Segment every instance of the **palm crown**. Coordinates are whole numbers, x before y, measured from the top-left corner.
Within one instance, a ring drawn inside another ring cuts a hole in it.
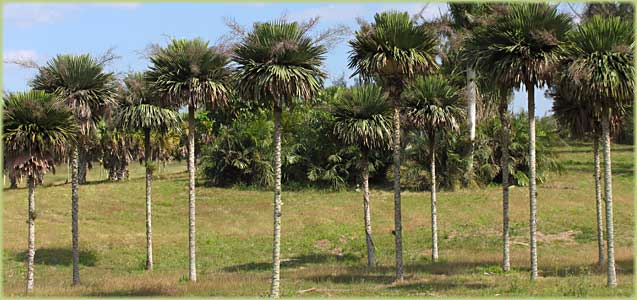
[[[204,40],[197,38],[192,40],[182,39],[173,39],[167,47],[158,49],[150,58],[151,62],[150,70],[146,74],[146,78],[163,97],[174,105],[180,106],[185,105],[209,104],[211,105],[222,104],[226,102],[228,93],[227,80],[230,73],[227,65],[229,61],[228,57],[216,48],[212,47]]]
[[[29,84],[35,89],[57,94],[73,112],[80,127],[80,133],[87,135],[94,129],[104,110],[114,102],[115,89],[113,83],[113,73],[105,72],[103,64],[90,56],[91,55],[58,55],[44,66],[39,68],[39,72]]]
[[[507,11],[499,14],[490,26],[480,26],[474,29],[474,33],[467,41],[466,45],[467,57],[473,57],[477,66],[485,75],[494,76],[503,85],[509,87],[519,86],[525,84],[542,85],[550,81],[551,76],[561,57],[562,51],[561,41],[565,40],[567,32],[571,29],[571,21],[568,15],[557,12],[556,7],[542,3],[510,5]]]
[[[321,70],[322,62],[326,53],[326,48],[315,40],[307,36],[306,31],[296,22],[279,21],[256,23],[250,33],[246,34],[236,49],[232,59],[238,64],[237,73],[237,90],[244,98],[265,101],[273,101],[276,106],[291,105],[294,98],[309,99],[316,95],[323,84],[326,74]]]
[[[143,73],[131,73],[124,80],[124,86],[120,93],[120,103],[114,118],[114,122],[117,127],[132,129],[139,129],[155,131],[166,132],[172,128],[178,128],[181,124],[181,119],[179,114],[175,111],[169,108],[162,107],[158,102],[159,97],[153,93],[151,86],[145,79]]]
[[[64,151],[68,145],[74,142],[78,130],[78,126],[74,119],[72,112],[56,99],[55,95],[36,90],[27,92],[19,92],[7,94],[4,104],[3,128],[4,126],[3,139],[7,167],[23,175],[32,176],[39,180],[45,173],[54,168],[54,159]]]
[[[354,69],[354,74],[369,78],[379,76],[381,80],[385,79],[402,82],[406,78],[411,78],[417,75],[426,73],[437,68],[435,60],[438,42],[435,34],[424,26],[418,25],[411,19],[407,13],[391,12],[376,13],[373,24],[365,24],[355,34],[355,39],[349,42],[352,49],[349,56],[349,67]]]
[[[383,93],[380,87],[373,85],[364,85],[347,89],[340,89],[335,96],[335,101],[332,105],[332,113],[335,117],[334,132],[337,137],[345,143],[357,145],[364,150],[379,149],[384,149],[388,147],[391,139],[391,124],[390,108],[388,104],[386,95]]]
[[[424,77],[418,77],[412,82],[407,87],[403,94],[406,118],[412,127],[423,128],[431,133],[440,130],[448,130],[457,131],[459,128],[459,123],[464,117],[464,108],[461,97],[458,92],[445,78],[440,75],[431,75]]]
[[[583,24],[569,34],[568,57],[572,59],[566,74],[566,79],[571,81],[578,86],[581,96],[592,101],[589,105],[593,105],[598,109],[611,109],[615,115],[624,113],[626,103],[632,101],[634,93],[633,64],[633,28],[631,23],[625,22],[618,17],[606,18],[596,16]]]

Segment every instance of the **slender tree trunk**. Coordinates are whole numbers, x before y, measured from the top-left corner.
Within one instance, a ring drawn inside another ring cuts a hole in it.
[[[609,287],[616,287],[617,283],[616,276],[614,252],[614,230],[613,217],[612,188],[611,159],[610,128],[609,116],[611,111],[605,110],[602,115],[602,139],[604,155],[604,178],[606,207],[606,223],[607,245],[607,254],[608,276],[607,283]]]
[[[151,198],[152,184],[152,170],[150,164],[151,160],[150,153],[151,155],[150,129],[145,129],[144,136],[145,163],[146,167],[146,228],[147,250],[146,270],[153,271],[153,258],[152,235],[152,202]]]
[[[81,184],[86,184],[87,171],[88,167],[88,156],[86,152],[82,147],[79,151],[79,162],[78,179],[78,183]]]
[[[502,234],[503,244],[503,254],[502,267],[505,272],[510,270],[510,241],[509,218],[509,153],[508,144],[509,146],[509,130],[508,107],[508,102],[506,98],[502,98],[500,105],[500,117],[502,129],[501,134],[501,149],[502,153],[501,162],[502,182],[503,220],[503,230]]]
[[[432,133],[430,136],[431,149],[430,147],[431,155],[430,169],[431,175],[431,203],[432,241],[432,261],[435,262],[438,260],[438,243],[437,226],[436,185],[436,169],[435,165],[436,157],[435,150],[436,152],[435,141],[435,133]]]
[[[537,206],[536,175],[536,145],[535,115],[534,84],[527,83],[526,86],[528,97],[528,111],[529,139],[529,187],[530,209],[530,245],[531,267],[531,279],[534,280],[538,277],[538,269],[536,231],[537,217]]]
[[[362,175],[364,214],[365,231],[366,239],[367,252],[368,264],[368,268],[372,268],[375,264],[375,256],[374,245],[372,237],[371,212],[370,204],[369,199],[369,161],[368,154],[366,151],[363,153],[362,164]]]
[[[280,274],[280,269],[281,219],[281,136],[281,120],[282,108],[275,105],[274,112],[274,167],[275,175],[274,198],[273,223],[273,263],[272,278],[270,294],[272,298],[279,298]]]
[[[191,103],[188,108],[189,123],[188,134],[188,161],[189,183],[189,277],[190,281],[194,282],[197,280],[196,265],[196,240],[195,219],[196,215],[195,198],[195,122],[195,110],[194,103]]]
[[[393,148],[394,174],[394,213],[395,227],[394,231],[395,237],[396,259],[396,280],[401,281],[404,279],[403,268],[402,243],[402,231],[401,208],[401,198],[400,175],[401,144],[400,131],[400,127],[401,123],[399,102],[400,92],[396,91],[392,98],[394,101],[394,125]]]
[[[70,156],[67,160],[67,178],[66,183],[70,182],[71,180],[71,168],[72,170],[71,163],[71,158]]]
[[[604,266],[605,261],[603,231],[603,224],[602,201],[601,183],[600,168],[599,145],[600,137],[596,134],[594,137],[593,145],[594,149],[594,177],[595,181],[596,203],[597,230],[598,252],[598,264],[600,268]]]
[[[78,212],[79,208],[78,185],[78,170],[79,150],[77,146],[73,149],[71,161],[71,173],[72,203],[72,261],[73,269],[72,273],[73,277],[72,282],[73,286],[79,285],[80,281],[79,266],[79,239]]]
[[[28,294],[32,292],[34,287],[34,268],[35,246],[35,217],[36,219],[35,210],[35,178],[30,174],[27,179],[28,191],[28,239],[27,260],[27,264],[26,293]]]
[[[465,181],[465,185],[467,185],[471,182],[473,175],[473,169],[474,153],[475,143],[476,121],[476,109],[477,93],[476,74],[473,69],[469,68],[467,71],[467,103],[468,121],[470,141],[469,158],[467,162],[467,175]]]

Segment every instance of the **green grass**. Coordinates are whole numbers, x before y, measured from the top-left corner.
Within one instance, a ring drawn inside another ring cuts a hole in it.
[[[633,291],[633,147],[617,146],[613,154],[616,255],[619,286],[615,289],[606,288],[605,270],[596,268],[595,207],[590,146],[560,148],[560,156],[565,165],[565,173],[553,176],[538,189],[539,229],[543,236],[539,241],[539,264],[541,277],[535,282],[529,281],[528,214],[528,189],[517,187],[511,189],[512,271],[504,274],[500,269],[501,189],[496,186],[481,189],[441,192],[439,196],[439,242],[441,262],[430,262],[430,234],[429,193],[406,191],[403,195],[404,252],[406,281],[394,284],[393,196],[390,190],[371,191],[373,229],[379,265],[371,270],[366,270],[365,245],[362,222],[362,194],[353,191],[333,192],[306,190],[283,193],[282,292],[284,296],[518,296],[630,296]],[[36,188],[37,222],[35,295],[134,296],[145,295],[266,296],[269,288],[272,224],[272,193],[267,191],[197,187],[197,253],[198,283],[187,283],[188,263],[187,173],[183,162],[170,164],[154,181],[153,194],[155,270],[151,273],[144,271],[145,237],[143,168],[136,164],[131,169],[131,179],[123,182],[101,181],[96,168],[89,173],[90,184],[80,187],[80,207],[81,287],[71,288],[70,185],[66,183],[66,167],[59,167],[57,175],[46,175],[45,186]],[[3,293],[8,296],[24,295],[25,275],[24,251],[26,247],[26,189],[8,190],[5,184],[3,222]]]

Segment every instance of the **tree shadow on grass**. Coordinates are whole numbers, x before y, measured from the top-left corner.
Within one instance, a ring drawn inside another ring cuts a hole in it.
[[[465,282],[459,282],[451,280],[439,280],[437,279],[426,282],[419,282],[404,284],[399,284],[389,287],[389,289],[396,290],[406,290],[416,292],[423,292],[442,291],[454,289],[483,289],[488,288],[491,286],[483,283],[477,283],[473,282],[469,283]]]
[[[558,277],[581,276],[595,274],[606,274],[607,270],[606,266],[601,267],[596,263],[590,264],[558,267],[550,269],[551,268],[546,268],[541,270],[541,275],[545,277]],[[616,274],[633,274],[634,267],[633,260],[616,260]]]
[[[140,288],[135,288],[115,290],[103,291],[98,291],[90,294],[89,296],[102,297],[130,297],[153,296],[175,296],[178,294],[171,289],[166,288],[162,287],[142,287]]]
[[[294,268],[302,265],[324,263],[333,260],[338,262],[353,261],[360,259],[358,257],[352,254],[337,255],[319,254],[310,254],[306,255],[296,256],[289,259],[282,259],[281,268]],[[245,264],[230,266],[223,268],[223,271],[227,272],[250,271],[262,271],[269,270],[273,267],[271,262],[253,262]]]
[[[72,249],[56,248],[45,248],[43,249],[36,249],[35,258],[35,264],[48,265],[59,265],[68,266],[72,264]],[[94,251],[80,251],[79,260],[79,264],[86,266],[95,266],[97,261],[97,257]],[[24,251],[16,255],[15,259],[19,261],[26,261],[27,253],[28,252]]]

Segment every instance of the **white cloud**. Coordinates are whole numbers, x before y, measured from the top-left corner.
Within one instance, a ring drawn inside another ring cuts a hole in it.
[[[10,50],[8,51],[4,51],[3,56],[3,61],[23,61],[27,60],[32,61],[36,61],[39,59],[39,55],[33,50]]]
[[[132,10],[142,7],[142,3],[136,2],[117,2],[115,3],[104,3],[94,4],[97,6],[101,6],[109,8],[119,9]]]
[[[52,24],[62,21],[68,16],[78,12],[85,8],[93,6],[116,9],[133,10],[141,7],[142,3],[132,2],[121,2],[119,3],[99,3],[77,4],[55,4],[33,3],[9,3],[4,6],[4,18],[5,22],[11,23],[23,28],[41,24]]]
[[[75,11],[79,8],[77,4],[24,4],[10,3],[5,5],[4,10],[4,20],[20,27],[29,27],[38,24],[51,24],[63,20],[66,15]]]
[[[307,9],[289,14],[289,18],[294,21],[301,21],[316,17],[320,17],[320,21],[336,21],[350,19],[366,14],[366,7],[362,4],[330,4],[324,6]]]

